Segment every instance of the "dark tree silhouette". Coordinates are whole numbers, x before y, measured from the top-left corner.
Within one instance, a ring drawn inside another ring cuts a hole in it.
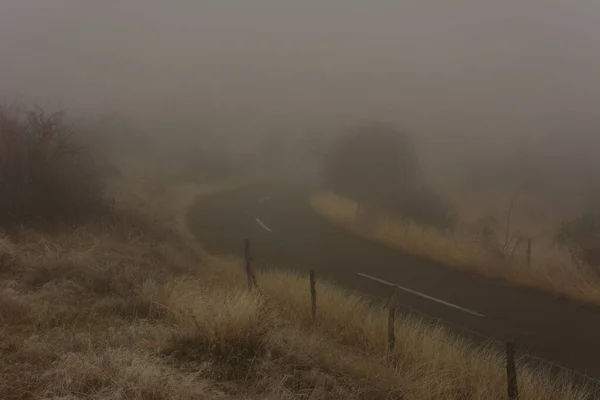
[[[373,124],[352,129],[345,134],[332,146],[325,159],[324,167],[325,185],[336,192],[356,200],[362,205],[366,205],[409,218],[419,223],[444,229],[453,229],[455,222],[454,217],[441,198],[424,184],[415,147],[409,136],[391,126],[383,124]]]
[[[341,137],[332,147],[326,157],[324,172],[327,186],[342,194],[347,195],[357,200],[388,208],[395,208],[398,204],[405,203],[416,189],[419,172],[417,156],[414,146],[408,136],[388,125],[380,124],[373,124],[352,129]]]

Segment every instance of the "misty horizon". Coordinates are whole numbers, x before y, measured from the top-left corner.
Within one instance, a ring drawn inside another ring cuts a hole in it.
[[[12,0],[0,5],[0,49],[4,57],[0,77],[4,102],[35,103],[53,108],[124,113],[146,118],[158,112],[165,116],[194,118],[200,115],[216,121],[239,118],[259,127],[309,122],[380,119],[395,122],[418,132],[476,135],[495,134],[544,134],[555,131],[584,130],[596,131],[600,127],[596,110],[600,104],[600,80],[595,73],[600,65],[600,54],[593,52],[593,42],[600,30],[600,5],[583,1],[561,4],[536,1],[491,3],[464,1],[404,2],[396,5],[326,2],[319,5],[288,5],[266,1],[233,4],[203,3],[129,2],[121,4],[31,1],[26,3]]]

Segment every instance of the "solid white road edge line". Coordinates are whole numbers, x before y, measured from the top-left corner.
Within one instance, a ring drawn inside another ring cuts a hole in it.
[[[271,233],[273,232],[270,228],[263,223],[259,218],[255,218],[255,220],[262,228]]]
[[[442,300],[425,294],[408,288],[403,287],[399,285],[362,273],[356,272],[357,275],[382,283],[387,285],[396,287],[404,291],[424,298],[444,305],[464,312],[478,317],[485,317],[485,315],[465,308]]]

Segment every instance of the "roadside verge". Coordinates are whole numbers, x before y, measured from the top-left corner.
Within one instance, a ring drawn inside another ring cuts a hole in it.
[[[322,218],[366,239],[379,243],[398,251],[435,262],[448,267],[474,272],[490,277],[503,279],[514,284],[532,288],[593,305],[600,305],[600,277],[589,268],[582,265],[559,263],[552,263],[530,266],[514,262],[502,262],[487,255],[473,244],[468,242],[458,243],[455,236],[443,233],[435,229],[422,227],[410,222],[385,216],[377,216],[361,215],[358,211],[358,203],[329,191],[319,191],[310,196],[309,201],[311,208]]]

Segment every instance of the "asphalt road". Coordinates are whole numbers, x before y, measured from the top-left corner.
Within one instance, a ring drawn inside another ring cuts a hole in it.
[[[526,353],[561,365],[600,380],[600,309],[532,290],[514,286],[503,281],[451,269],[435,263],[408,256],[356,236],[321,219],[309,206],[307,189],[283,184],[264,184],[219,194],[203,199],[190,210],[189,218],[190,228],[210,252],[242,255],[244,238],[250,240],[253,254],[258,266],[267,265],[306,271],[314,268],[319,276],[325,276],[348,288],[379,298],[387,297],[392,291],[390,284],[401,285],[400,303],[406,308],[442,321],[460,332],[469,331],[501,341],[514,340],[521,354]]]

